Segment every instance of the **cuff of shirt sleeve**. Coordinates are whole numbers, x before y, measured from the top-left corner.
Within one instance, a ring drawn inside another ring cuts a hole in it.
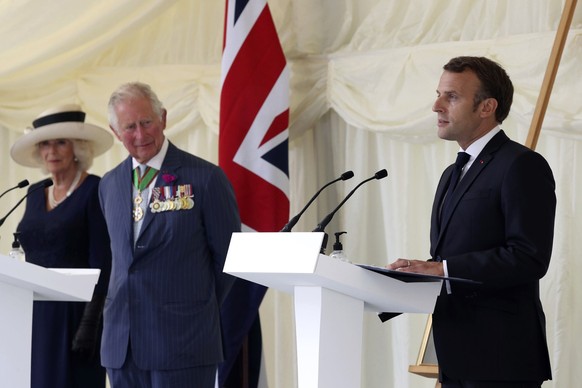
[[[444,276],[446,277],[450,276],[448,275],[448,271],[447,260],[442,260]],[[445,281],[446,286],[447,294],[451,294],[451,286],[449,281]]]

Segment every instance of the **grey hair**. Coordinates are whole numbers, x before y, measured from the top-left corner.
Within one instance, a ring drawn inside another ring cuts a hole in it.
[[[136,82],[131,82],[120,85],[112,94],[109,100],[108,107],[108,113],[109,125],[119,134],[118,119],[115,109],[118,104],[135,98],[147,98],[150,102],[153,110],[160,120],[162,119],[164,110],[163,104],[158,98],[156,94],[147,83]]]
[[[77,168],[81,171],[88,171],[91,166],[92,166],[94,158],[94,147],[92,142],[84,140],[76,139],[65,139],[72,143],[75,160],[77,164]],[[40,148],[36,146],[33,155],[34,160],[40,165],[41,172],[44,174],[48,174],[48,171],[45,166],[40,154]]]

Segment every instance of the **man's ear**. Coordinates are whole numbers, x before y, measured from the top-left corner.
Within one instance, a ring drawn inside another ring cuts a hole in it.
[[[481,102],[481,117],[483,118],[488,117],[493,115],[494,117],[498,104],[497,100],[493,98],[488,98]]]
[[[162,129],[163,131],[166,127],[167,114],[167,110],[163,108],[161,120],[162,125]]]

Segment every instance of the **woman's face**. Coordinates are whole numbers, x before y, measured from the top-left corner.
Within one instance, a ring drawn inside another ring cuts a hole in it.
[[[72,141],[65,139],[57,139],[53,140],[49,140],[43,141],[38,144],[40,155],[45,167],[50,174],[53,175],[66,172],[72,169],[76,169],[75,158]]]

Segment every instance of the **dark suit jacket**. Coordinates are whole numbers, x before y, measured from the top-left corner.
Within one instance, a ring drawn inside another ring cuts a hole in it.
[[[545,331],[545,317],[539,297],[539,279],[543,277],[548,269],[552,249],[556,201],[554,179],[549,166],[542,156],[511,140],[501,130],[486,146],[460,182],[452,198],[454,210],[439,225],[439,210],[452,170],[452,165],[444,171],[438,186],[432,211],[431,232],[431,257],[446,259],[449,276],[482,281],[482,286],[470,286],[452,283],[452,294],[447,294],[445,288],[438,298],[433,318],[433,334],[440,370],[451,378],[473,380],[544,380],[552,378]]]
[[[223,360],[220,324],[220,306],[235,279],[222,271],[232,232],[240,230],[240,221],[235,197],[230,184],[220,168],[206,161],[180,150],[170,143],[169,147],[155,186],[191,184],[194,202],[193,209],[152,213],[148,208],[134,249],[133,241],[131,156],[104,176],[100,185],[100,200],[110,234],[113,262],[108,293],[104,313],[104,330],[101,350],[103,366],[119,369],[124,362],[129,342],[136,365],[147,370],[177,369],[206,364],[215,364]],[[163,175],[176,177],[175,181],[166,184]]]

